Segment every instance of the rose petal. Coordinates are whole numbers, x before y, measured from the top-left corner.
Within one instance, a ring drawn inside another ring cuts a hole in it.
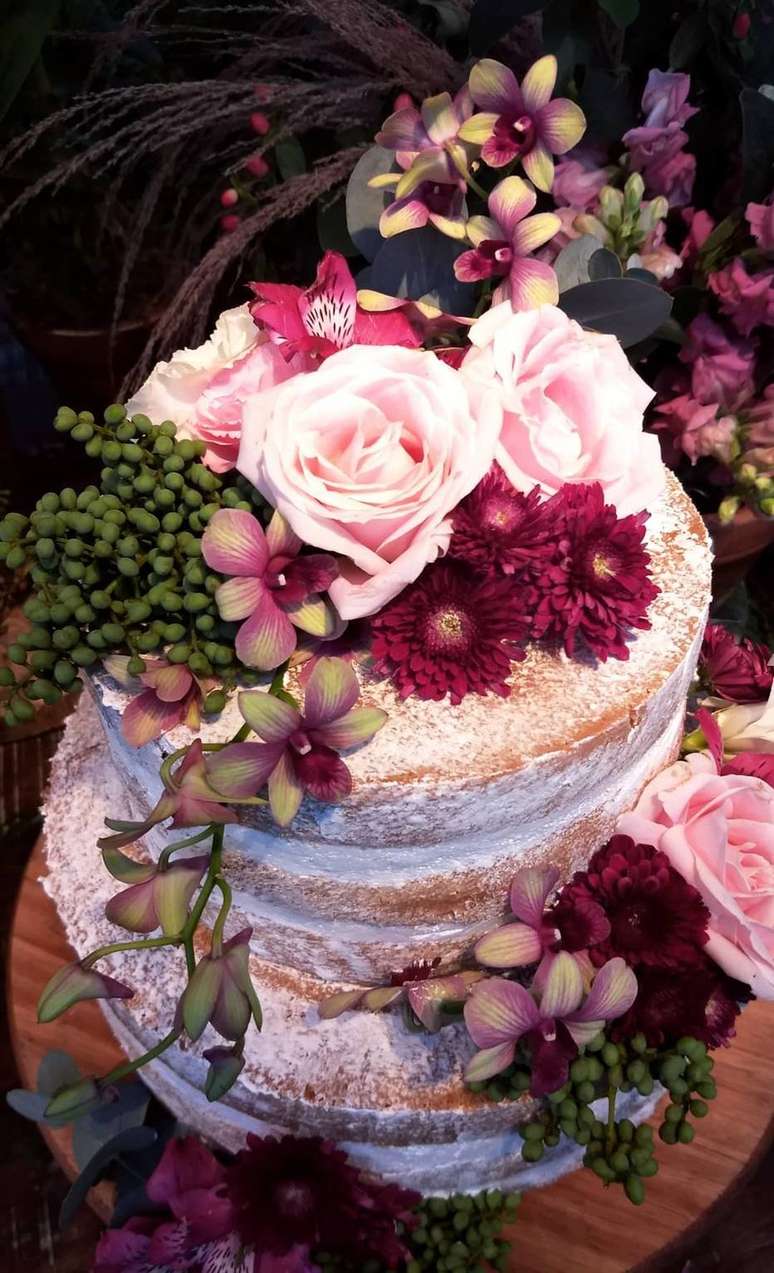
[[[538,961],[542,953],[542,944],[538,933],[528,925],[517,922],[500,927],[487,934],[478,941],[473,949],[476,961],[488,967],[504,969],[529,965]]]
[[[260,691],[249,691],[238,694],[238,706],[243,719],[259,737],[268,743],[284,743],[301,725],[301,714],[291,705],[273,695]]]
[[[261,577],[265,571],[269,560],[269,551],[263,530],[255,517],[244,509],[219,509],[208,523],[202,539],[202,553],[207,564],[213,569],[223,574],[244,577],[254,576]]]
[[[491,978],[476,984],[464,1010],[466,1026],[475,1043],[480,1047],[487,1048],[516,1040],[538,1023],[541,1015],[533,999],[526,989],[517,983],[500,978]]]
[[[246,666],[262,670],[273,670],[286,660],[296,647],[297,639],[293,625],[284,613],[276,604],[270,592],[266,590],[261,597],[255,610],[239,629],[235,642],[235,650],[238,657]]]
[[[349,711],[359,699],[359,685],[351,664],[340,658],[322,657],[317,662],[307,685],[304,708],[304,721],[309,728],[316,728],[334,721]]]

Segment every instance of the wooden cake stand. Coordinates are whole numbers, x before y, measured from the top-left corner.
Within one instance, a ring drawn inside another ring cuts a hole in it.
[[[774,1004],[754,1003],[742,1013],[733,1046],[715,1053],[718,1096],[706,1121],[696,1123],[696,1138],[690,1146],[661,1147],[659,1175],[647,1182],[648,1199],[642,1208],[634,1208],[618,1189],[606,1191],[589,1171],[577,1171],[550,1187],[525,1194],[514,1233],[513,1273],[658,1273],[683,1252],[733,1201],[760,1158],[774,1141],[774,1083],[770,1059],[774,1053]],[[71,953],[54,907],[38,882],[45,870],[40,842],[33,854],[23,882],[11,934],[9,1002],[14,1049],[24,1086],[33,1089],[40,1058],[53,1047],[70,1051],[85,1072],[106,1072],[122,1055],[96,1003],[78,1005],[63,1021],[37,1026],[35,1007],[42,986]],[[71,1178],[76,1170],[69,1142],[69,1130],[41,1129],[55,1159]],[[104,1187],[91,1191],[90,1202],[104,1219],[109,1211],[109,1191]]]

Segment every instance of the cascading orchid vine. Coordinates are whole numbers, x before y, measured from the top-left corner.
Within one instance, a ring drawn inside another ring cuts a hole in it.
[[[144,659],[145,669],[135,678],[129,670],[132,660],[129,656],[113,655],[103,660],[104,669],[125,688],[130,688],[138,682],[145,687],[132,698],[122,712],[122,732],[127,742],[136,747],[143,746],[180,724],[198,733],[207,683],[195,676],[187,665],[171,663],[164,659]]]
[[[561,875],[556,868],[523,868],[512,880],[509,897],[513,921],[490,931],[478,940],[473,951],[475,960],[485,967],[501,969],[524,967],[538,963],[543,957],[563,950],[573,954],[584,951],[608,937],[610,924],[602,907],[591,899],[574,897],[570,905],[560,897],[549,907],[548,902]]]

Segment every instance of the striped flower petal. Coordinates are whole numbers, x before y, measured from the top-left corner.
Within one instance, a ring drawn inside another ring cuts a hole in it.
[[[379,230],[382,237],[389,238],[412,229],[421,228],[427,224],[429,217],[429,211],[427,207],[419,198],[408,198],[397,200],[390,204],[381,215],[379,222]]]
[[[234,577],[221,584],[215,592],[215,599],[220,616],[226,623],[244,620],[256,609],[266,589],[261,578],[253,577]]]
[[[289,523],[279,511],[275,511],[264,533],[271,558],[280,556],[295,557],[301,551],[302,541],[293,531]]]
[[[336,720],[350,710],[359,699],[359,685],[351,664],[342,659],[327,656],[318,659],[306,687],[304,710],[304,722],[310,728],[318,728]]]
[[[455,277],[462,282],[475,282],[490,276],[491,272],[490,263],[482,258],[477,249],[471,249],[460,254],[455,260],[453,266]]]
[[[555,1018],[563,1018],[577,1009],[582,1001],[584,990],[582,974],[576,961],[570,953],[562,951],[553,958],[541,996],[540,1009],[542,1017]]]
[[[466,226],[467,237],[474,247],[478,247],[482,242],[504,240],[508,237],[503,228],[492,216],[475,215],[469,219]]]
[[[296,647],[297,640],[294,626],[275,602],[270,592],[266,589],[252,614],[238,630],[235,641],[235,650],[238,657],[246,666],[260,670],[273,670],[286,660]]]
[[[465,238],[466,213],[462,211],[456,215],[443,215],[430,211],[428,221],[441,233],[450,238],[460,241]]]
[[[523,113],[523,98],[516,77],[510,69],[494,59],[484,58],[475,63],[471,70],[468,83],[471,96],[475,104],[485,111],[495,111],[498,115],[507,111],[515,113]]]
[[[208,774],[211,784],[219,794],[235,799],[243,799],[255,795],[266,782],[281,757],[285,746],[284,742],[266,743],[234,743],[211,755],[208,760]]]
[[[547,901],[559,878],[559,872],[556,868],[550,867],[545,869],[529,867],[519,871],[512,881],[510,892],[510,905],[513,914],[532,928],[538,928],[541,924]]]
[[[525,172],[536,187],[543,192],[549,192],[552,186],[554,173],[554,164],[550,152],[542,142],[538,141],[530,151],[522,156],[521,162]]]
[[[582,1006],[572,1014],[573,1021],[586,1021],[600,1018],[611,1020],[624,1014],[632,1005],[636,998],[638,988],[635,974],[621,957],[613,957],[597,973],[588,996]]]
[[[209,863],[209,855],[176,860],[167,870],[159,872],[154,882],[154,895],[158,919],[163,934],[173,936],[180,933],[186,921],[191,900]]]
[[[446,152],[435,148],[418,153],[410,167],[403,175],[396,188],[396,198],[400,200],[412,194],[417,187],[426,181],[449,184],[449,162]]]
[[[303,797],[303,787],[296,775],[291,758],[285,751],[268,780],[268,791],[270,806],[273,818],[282,827],[290,824],[298,811]]]
[[[555,213],[545,212],[527,217],[514,228],[512,236],[512,244],[515,252],[525,257],[542,246],[558,233],[561,228],[561,220]]]
[[[132,933],[152,933],[159,925],[159,918],[154,896],[153,881],[147,881],[126,888],[109,899],[105,906],[105,915],[108,921]]]
[[[180,702],[188,692],[192,683],[192,675],[187,666],[179,664],[170,664],[143,673],[140,678],[143,683],[154,690],[157,695],[163,702],[170,703]]]
[[[557,73],[557,61],[555,55],[549,54],[537,60],[528,70],[522,79],[521,90],[525,108],[530,114],[534,114],[549,103],[556,83]]]
[[[159,737],[180,722],[180,702],[163,702],[153,689],[148,689],[131,700],[124,709],[122,716],[122,732],[126,740],[131,746],[140,747]]]
[[[210,519],[202,539],[202,553],[207,564],[213,569],[225,575],[246,576],[263,576],[269,560],[269,551],[263,530],[256,518],[246,510],[232,509],[221,509]]]
[[[301,714],[291,705],[273,695],[260,691],[248,691],[238,694],[238,706],[243,719],[259,737],[268,743],[284,743],[301,724]]]
[[[441,145],[445,142],[454,139],[457,134],[459,121],[452,97],[449,92],[443,92],[423,100],[420,108],[422,121],[426,132],[431,141],[436,145]]]
[[[476,145],[482,145],[492,136],[498,117],[497,112],[480,112],[472,116],[461,125],[457,135],[460,140]]]
[[[541,1015],[534,1000],[526,989],[519,984],[502,978],[491,978],[476,984],[464,1010],[466,1026],[475,1043],[481,1048],[490,1048],[505,1042],[516,1041],[539,1022]]]
[[[559,294],[557,278],[553,269],[548,263],[529,257],[516,257],[513,262],[509,276],[511,304],[516,311],[540,307],[544,304],[557,305]]]
[[[315,740],[337,751],[344,751],[354,747],[360,746],[369,741],[384,724],[388,715],[383,709],[372,707],[356,707],[338,719],[313,729]]]
[[[512,1064],[515,1057],[515,1043],[506,1042],[478,1052],[467,1065],[464,1074],[465,1081],[469,1083],[485,1081],[506,1069]]]
[[[425,138],[425,132],[420,114],[416,107],[411,106],[400,109],[388,117],[375,139],[377,145],[390,149],[402,151],[417,151]]]
[[[538,129],[541,139],[553,154],[562,155],[575,146],[581,139],[586,129],[586,120],[583,112],[572,100],[559,98],[550,102],[540,111]]]
[[[317,638],[330,638],[336,631],[339,622],[336,614],[331,604],[321,597],[312,594],[303,601],[294,605],[281,607],[284,611],[292,624],[297,628]]]
[[[505,237],[510,238],[517,224],[530,213],[536,204],[537,196],[531,186],[520,177],[511,176],[498,183],[491,192],[488,202],[489,213],[506,231]]]
[[[337,992],[323,999],[318,1006],[318,1015],[323,1020],[335,1019],[343,1013],[356,1007],[361,1002],[366,992],[361,989]]]
[[[191,1040],[195,1041],[200,1037],[209,1021],[216,1004],[222,980],[222,964],[206,956],[199,961],[183,994],[180,1005],[183,1025]]]
[[[519,155],[520,149],[514,137],[508,132],[504,133],[496,129],[483,145],[481,151],[481,159],[488,166],[495,169],[507,166]]]
[[[474,953],[476,961],[488,967],[504,969],[524,966],[537,962],[542,955],[542,944],[538,932],[528,925],[518,922],[500,927],[485,935],[475,944]]]

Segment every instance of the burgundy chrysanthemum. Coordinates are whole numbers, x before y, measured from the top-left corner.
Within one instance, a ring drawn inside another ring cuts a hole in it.
[[[510,692],[506,682],[512,660],[524,658],[523,644],[528,630],[521,593],[507,578],[479,578],[460,565],[446,561],[432,565],[372,620],[374,666],[392,677],[402,699],[414,694],[423,699],[440,700],[448,693],[453,704],[458,704],[466,694],[492,691],[504,697]]]
[[[396,1230],[398,1221],[410,1227],[419,1195],[396,1186],[376,1184],[366,1179],[331,1142],[318,1138],[298,1139],[288,1136],[279,1139],[248,1134],[247,1144],[227,1170],[228,1194],[234,1206],[236,1228],[244,1243],[263,1253],[281,1257],[298,1245],[347,1258],[360,1268],[369,1260],[378,1259],[392,1269],[409,1255]]]
[[[554,927],[558,935],[556,950],[562,949],[569,952],[578,952],[606,941],[610,933],[610,922],[602,906],[591,897],[578,890],[571,892],[564,888],[554,907],[544,914],[544,924]]]
[[[568,903],[585,896],[601,905],[610,924],[609,935],[588,950],[592,960],[598,967],[614,956],[621,956],[637,971],[642,965],[678,969],[700,965],[704,960],[703,947],[706,942],[709,913],[698,892],[672,866],[664,853],[648,845],[636,844],[629,836],[617,835],[592,856],[587,871],[577,872],[562,891],[562,900]]]
[[[749,988],[725,975],[714,962],[705,957],[698,967],[685,970],[676,975],[672,970],[651,967],[637,969],[638,991],[636,1000],[627,1013],[611,1025],[612,1039],[619,1041],[642,1032],[651,1046],[671,1045],[682,1036],[696,1037],[712,1049],[725,1044],[735,1035],[735,1021],[742,1005],[749,997]]]
[[[720,624],[709,624],[706,629],[700,655],[700,670],[713,692],[723,698],[735,703],[759,702],[767,698],[774,678],[774,669],[768,664],[772,653],[766,645],[744,638],[737,642],[732,634]]]
[[[648,629],[647,607],[659,593],[648,571],[650,558],[643,546],[646,512],[619,518],[613,505],[605,505],[603,490],[597,482],[588,485],[566,484],[553,511],[556,549],[553,563],[543,571],[541,596],[534,618],[532,634],[535,638],[561,641],[568,655],[574,656],[579,642],[603,662],[609,657],[628,659],[627,641],[633,629]]]
[[[461,502],[452,515],[453,532],[448,552],[449,557],[463,560],[481,572],[497,572],[511,576],[520,581],[531,580],[541,563],[551,559],[555,550],[556,529],[552,500],[545,500],[537,485],[527,494],[517,491],[508,480],[499,465],[495,464],[474,490]]]

